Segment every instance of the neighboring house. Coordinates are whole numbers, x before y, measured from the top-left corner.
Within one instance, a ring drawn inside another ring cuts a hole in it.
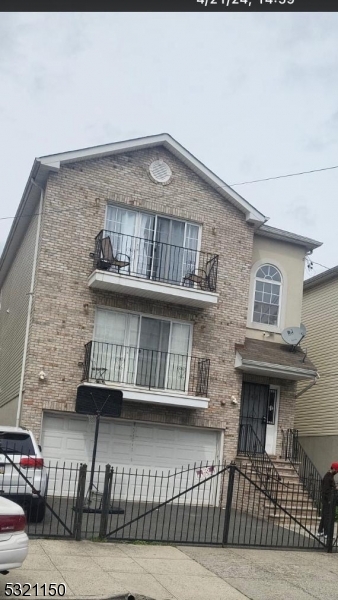
[[[305,256],[319,246],[318,242],[265,225],[266,218],[166,133],[155,136],[36,158],[0,261],[1,310],[0,315],[0,423],[9,424],[19,423],[32,428],[42,443],[46,459],[82,461],[91,460],[94,420],[75,413],[75,402],[81,381],[94,396],[115,389],[123,390],[122,418],[105,420],[101,425],[98,460],[121,466],[168,469],[195,462],[227,462],[248,449],[248,427],[271,456],[280,453],[283,430],[294,426],[295,387],[298,380],[313,381],[317,374],[315,367],[301,352],[291,352],[279,335],[284,327],[300,325]]]
[[[338,414],[336,409],[338,402],[338,301],[338,267],[334,267],[320,274],[310,278],[304,282],[303,311],[303,320],[308,332],[304,341],[309,353],[314,360],[320,376],[314,386],[306,387],[300,384],[296,407],[296,417],[295,426],[299,431],[299,439],[303,447],[321,474],[325,473],[332,462],[337,460],[338,454]]]

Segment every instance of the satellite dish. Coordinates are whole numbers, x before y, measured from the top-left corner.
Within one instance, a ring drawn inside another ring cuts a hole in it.
[[[306,330],[304,325],[299,326],[301,327],[289,327],[283,330],[281,334],[283,340],[288,344],[293,346],[297,346],[304,337],[306,333]]]
[[[305,325],[302,323],[301,322],[300,329],[302,333],[303,337],[305,337],[307,332]]]

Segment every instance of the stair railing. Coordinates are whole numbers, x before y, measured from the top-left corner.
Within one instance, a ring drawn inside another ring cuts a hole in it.
[[[322,477],[307,454],[299,441],[298,434],[298,430],[294,429],[289,429],[285,430],[282,430],[282,458],[290,463],[298,475],[302,484],[318,510],[321,508],[321,487]]]
[[[276,494],[279,486],[283,485],[279,473],[270,457],[267,453],[263,444],[250,424],[240,424],[239,434],[238,453],[247,457],[250,461],[253,469],[258,476],[262,487],[269,493],[272,498],[276,498]]]

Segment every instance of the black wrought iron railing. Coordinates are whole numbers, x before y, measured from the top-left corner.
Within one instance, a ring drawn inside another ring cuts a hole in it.
[[[210,359],[186,355],[176,354],[168,352],[94,341],[90,341],[85,346],[85,355],[83,375],[83,381],[103,383],[119,383],[151,389],[159,389],[184,393],[189,395],[207,397],[208,390]]]
[[[240,424],[239,430],[238,449],[238,453],[247,457],[250,461],[252,468],[256,473],[262,486],[273,498],[276,491],[276,486],[281,480],[279,473],[270,457],[265,450],[264,444],[262,442],[256,434],[251,424]]]
[[[218,261],[218,255],[190,248],[169,244],[149,238],[142,238],[111,231],[103,230],[95,237],[95,249],[92,255],[95,269],[103,270],[169,284],[212,292],[216,292]]]
[[[322,477],[305,451],[298,439],[298,430],[294,429],[290,429],[286,430],[282,430],[282,458],[290,462],[296,471],[303,486],[318,509],[321,507],[321,487]]]

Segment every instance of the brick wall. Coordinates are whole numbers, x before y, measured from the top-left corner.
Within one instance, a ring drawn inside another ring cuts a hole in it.
[[[225,455],[227,462],[236,455],[239,406],[232,405],[230,399],[233,394],[239,399],[241,390],[241,375],[234,370],[235,344],[244,342],[248,300],[249,276],[252,255],[253,229],[245,220],[244,215],[220,196],[167,150],[158,148],[76,163],[61,167],[59,172],[50,175],[46,189],[26,372],[22,423],[40,434],[42,410],[74,410],[76,389],[81,380],[84,344],[92,339],[95,309],[98,305],[142,311],[154,315],[188,320],[194,324],[192,354],[211,358],[211,368],[209,386],[210,405],[207,411],[138,405],[137,403],[125,403],[122,417],[151,421],[225,429]],[[110,293],[91,291],[86,283],[93,267],[89,254],[94,248],[94,238],[103,227],[107,202],[117,203],[175,216],[202,224],[202,250],[219,254],[218,288],[219,300],[217,306],[205,309],[192,309]],[[147,171],[149,164],[159,158],[165,159],[173,170],[172,182],[168,185],[152,183]],[[37,377],[42,368],[48,377],[41,383]]]

